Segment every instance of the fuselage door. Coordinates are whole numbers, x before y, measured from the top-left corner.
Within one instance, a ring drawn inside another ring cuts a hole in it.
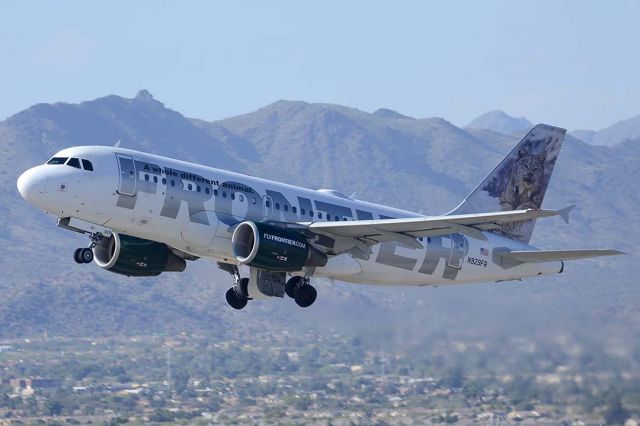
[[[271,197],[267,195],[265,195],[264,200],[264,220],[268,220],[272,217],[273,211],[273,201]]]
[[[115,154],[118,160],[119,172],[120,170],[118,193],[124,195],[135,196],[136,192],[136,170],[134,161],[131,156],[120,154]]]
[[[467,251],[466,244],[466,239],[460,234],[450,234],[451,247],[451,251],[448,263],[448,265],[454,268],[461,268],[464,262],[464,258]]]

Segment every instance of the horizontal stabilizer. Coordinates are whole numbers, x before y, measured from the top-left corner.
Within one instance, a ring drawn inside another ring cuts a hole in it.
[[[625,254],[624,252],[618,250],[606,249],[581,249],[577,250],[545,250],[523,251],[513,251],[500,253],[499,256],[505,259],[526,263],[536,263],[565,260],[573,260],[590,258],[604,256],[618,255]]]

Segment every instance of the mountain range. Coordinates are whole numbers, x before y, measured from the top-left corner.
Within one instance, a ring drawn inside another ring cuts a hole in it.
[[[619,121],[598,131],[582,129],[571,130],[569,134],[575,138],[592,145],[611,146],[627,141],[640,140],[640,114],[633,117]],[[492,111],[481,115],[469,123],[465,128],[468,129],[480,129],[489,130],[508,135],[521,135],[534,125],[524,117],[517,118],[509,115],[502,111]]]
[[[544,248],[611,247],[630,252],[630,256],[569,263],[563,275],[517,283],[485,284],[452,288],[379,288],[322,281],[318,286],[319,300],[311,309],[301,310],[290,301],[254,302],[240,313],[230,310],[223,299],[231,279],[207,261],[194,262],[183,274],[167,273],[153,279],[127,279],[92,266],[74,264],[72,249],[86,244],[84,237],[55,228],[55,221],[21,199],[14,184],[22,170],[44,161],[58,150],[71,145],[112,145],[120,140],[121,146],[313,188],[333,188],[361,199],[430,214],[449,212],[496,165],[532,124],[499,112],[486,113],[462,129],[441,118],[412,118],[384,108],[372,113],[344,106],[281,100],[244,115],[215,121],[189,118],[168,108],[143,89],[133,99],[112,95],[77,104],[37,104],[0,122],[1,243],[5,250],[1,261],[0,337],[14,337],[43,333],[69,335],[167,333],[185,330],[223,335],[228,325],[241,320],[277,328],[288,327],[293,319],[301,324],[364,327],[386,318],[380,326],[405,323],[408,317],[418,323],[457,329],[488,326],[507,329],[518,323],[529,328],[554,323],[569,328],[590,324],[602,331],[640,325],[638,281],[640,228],[636,223],[640,194],[632,177],[640,174],[640,144],[628,122],[617,134],[629,137],[605,145],[583,140],[574,133],[567,136],[544,205],[553,209],[577,203],[571,226],[553,218],[538,222],[532,243]]]

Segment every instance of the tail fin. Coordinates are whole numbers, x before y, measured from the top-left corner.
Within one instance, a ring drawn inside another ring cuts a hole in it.
[[[465,214],[515,210],[520,209],[540,209],[558,155],[567,130],[542,124],[538,124],[532,129],[527,134],[518,144],[461,204],[449,214]],[[530,239],[536,220],[524,221],[503,226],[498,232],[510,238],[528,243]]]

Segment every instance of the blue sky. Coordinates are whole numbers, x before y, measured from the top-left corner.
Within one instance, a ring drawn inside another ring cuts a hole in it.
[[[158,100],[190,117],[211,120],[246,113],[279,99],[336,103],[371,111],[384,106],[415,117],[441,116],[460,126],[484,112],[500,108],[513,115],[564,127],[598,129],[640,112],[640,1],[444,1],[438,2],[306,1],[112,1],[108,2],[3,0],[0,5],[0,120],[37,102],[76,102],[110,94],[132,97],[140,88],[147,88]]]

